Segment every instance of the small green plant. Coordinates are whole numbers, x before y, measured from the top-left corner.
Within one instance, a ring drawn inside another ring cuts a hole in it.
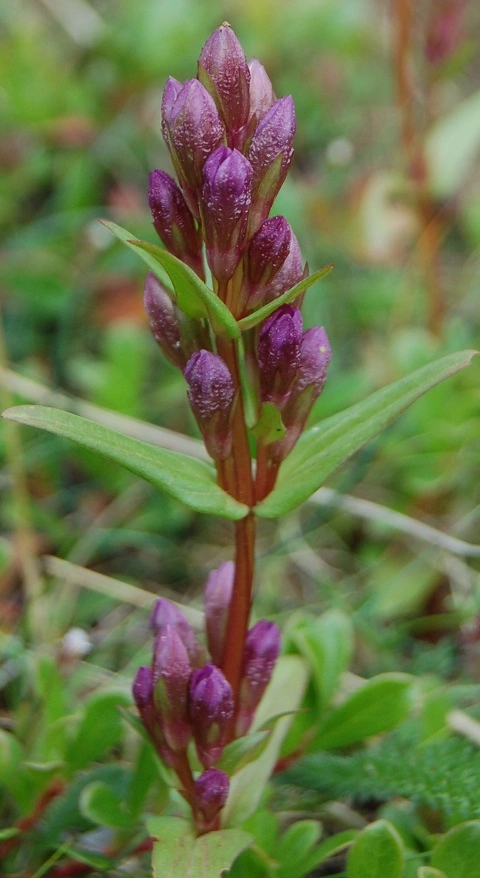
[[[163,93],[162,129],[178,181],[159,169],[150,174],[149,200],[154,226],[164,246],[141,241],[110,221],[104,224],[148,265],[144,302],[154,336],[165,356],[184,374],[189,403],[212,463],[143,442],[60,410],[27,405],[7,410],[5,417],[72,440],[124,466],[191,509],[231,520],[235,530],[233,559],[211,573],[205,591],[204,632],[199,636],[180,607],[160,597],[151,611],[152,661],[137,669],[132,687],[136,711],[123,710],[145,741],[133,770],[101,768],[76,779],[76,775],[118,741],[117,706],[132,706],[125,693],[90,699],[72,734],[65,705],[50,698],[55,672],[42,669],[41,696],[49,711],[49,724],[35,746],[52,783],[61,775],[78,788],[70,792],[74,827],[103,826],[113,829],[116,843],[97,857],[63,841],[62,811],[49,811],[50,835],[43,838],[42,855],[51,847],[86,864],[86,871],[107,871],[152,841],[154,875],[176,878],[253,875],[301,878],[353,842],[346,871],[348,878],[403,876],[405,853],[399,832],[386,819],[322,839],[319,820],[296,820],[286,829],[266,815],[265,802],[271,774],[309,749],[324,750],[348,747],[395,727],[408,715],[416,694],[411,677],[403,674],[379,674],[352,692],[338,692],[351,655],[350,622],[338,612],[295,620],[285,633],[282,655],[280,632],[274,621],[260,620],[251,625],[257,522],[289,513],[309,498],[338,466],[396,418],[421,395],[471,362],[472,351],[448,355],[375,393],[366,400],[307,428],[308,416],[326,381],[331,352],[324,327],[304,328],[300,304],[309,287],[330,272],[331,265],[309,274],[293,231],[284,217],[269,215],[292,162],[295,116],[292,97],[276,99],[265,69],[256,59],[248,64],[233,30],[226,23],[216,30],[201,51],[196,78],[181,83],[170,77]],[[449,878],[461,835],[466,851],[479,833],[476,822],[451,830],[432,852],[432,868],[422,865],[418,875],[444,871]],[[12,793],[35,805],[27,780],[35,765],[20,769],[22,754],[4,733],[5,777]],[[3,835],[3,852],[9,873],[22,864],[22,825]],[[55,785],[48,790],[40,780],[36,789],[44,795],[60,795]],[[157,790],[147,809],[146,796],[152,786]],[[145,816],[148,838],[138,838]]]

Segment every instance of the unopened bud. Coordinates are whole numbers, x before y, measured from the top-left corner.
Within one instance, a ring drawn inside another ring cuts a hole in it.
[[[231,277],[241,257],[245,244],[245,236],[251,197],[252,169],[248,161],[238,150],[220,147],[208,157],[203,170],[202,213],[208,261],[213,274],[219,281],[226,281]]]
[[[203,831],[207,831],[214,822],[220,811],[226,803],[229,791],[230,782],[227,774],[219,769],[213,768],[208,768],[195,780],[195,793],[197,821],[200,823],[200,827]]]
[[[172,765],[172,754],[166,744],[161,728],[159,718],[153,700],[153,691],[154,687],[152,670],[148,667],[142,666],[137,671],[132,687],[132,693],[143,724],[160,756],[167,765]]]
[[[215,30],[203,48],[198,63],[198,78],[213,98],[226,127],[228,144],[240,148],[244,145],[243,130],[248,121],[250,101],[250,71],[242,48],[233,30],[227,23]]]
[[[193,630],[190,624],[183,613],[175,604],[168,600],[160,597],[155,603],[151,618],[151,627],[155,635],[161,634],[165,629],[167,625],[173,626],[176,630],[188,654],[190,661],[194,667],[197,662],[199,655],[199,646]]]
[[[158,713],[161,727],[166,743],[173,752],[180,752],[185,750],[191,737],[191,730],[187,714],[188,689],[192,670],[187,651],[176,628],[172,625],[166,625],[157,636],[155,643],[153,661],[154,703]]]
[[[245,257],[247,268],[247,280],[249,287],[249,295],[247,305],[249,311],[262,303],[268,292],[268,301],[273,298],[270,294],[270,285],[282,267],[289,254],[292,232],[287,220],[282,216],[276,216],[265,221],[250,241]]]
[[[301,281],[305,275],[305,271],[299,244],[295,235],[291,229],[290,241],[290,247],[289,252],[286,258],[278,272],[272,280],[268,287],[265,298],[266,303],[274,300]]]
[[[331,349],[327,335],[323,327],[314,327],[304,333],[301,341],[299,359],[296,379],[287,403],[282,411],[282,420],[286,430],[284,438],[271,444],[269,448],[271,459],[279,463],[289,454],[303,431],[310,412],[315,401],[322,391],[326,381],[328,365],[331,359]]]
[[[181,190],[170,176],[161,170],[153,170],[149,176],[149,193],[148,198],[155,229],[167,249],[174,255],[190,266],[203,279],[203,268],[201,248],[202,244],[201,237]]]
[[[258,344],[258,359],[261,397],[263,402],[272,402],[281,409],[285,404],[291,391],[297,372],[302,334],[302,317],[299,309],[289,305],[283,305],[266,320],[261,329]]]
[[[202,184],[202,171],[206,160],[213,151],[224,142],[225,132],[212,97],[197,79],[191,79],[178,89],[177,81],[167,81],[162,104],[162,126],[173,163],[190,210],[198,217],[197,193]]]
[[[233,715],[234,705],[231,687],[220,670],[213,665],[209,664],[202,669],[198,670],[193,673],[190,685],[190,715],[194,737],[199,758],[203,765],[207,768],[213,767],[219,759],[226,743],[229,725]]]
[[[246,733],[251,723],[255,711],[264,693],[269,682],[280,651],[280,631],[275,623],[261,620],[248,631],[245,643],[243,660],[242,679],[240,694],[240,704],[236,727],[236,734],[240,736]]]
[[[189,387],[188,394],[189,401],[209,454],[215,460],[224,460],[230,455],[232,446],[232,422],[235,394],[232,378],[227,366],[219,356],[204,349],[195,353],[188,362],[184,374]]]
[[[249,64],[250,74],[250,103],[249,116],[254,130],[266,113],[275,102],[275,97],[272,84],[263,65],[254,57]]]
[[[186,359],[182,344],[182,338],[178,312],[167,291],[153,273],[149,272],[146,277],[144,295],[144,304],[146,313],[149,319],[150,327],[155,340],[165,356],[173,365],[184,368]]]
[[[233,562],[225,562],[217,569],[211,572],[206,583],[204,599],[205,618],[208,648],[214,664],[221,665],[223,654],[229,607],[233,590],[235,567]]]
[[[286,177],[293,155],[293,139],[295,131],[295,114],[293,101],[290,95],[279,100],[271,107],[260,121],[252,139],[247,155],[253,169],[252,200],[250,228],[252,232],[267,218],[274,200]]]

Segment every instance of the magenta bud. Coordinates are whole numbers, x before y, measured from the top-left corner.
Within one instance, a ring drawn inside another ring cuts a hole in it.
[[[138,709],[141,714],[152,703],[153,687],[153,677],[151,667],[141,666],[137,671],[132,687],[133,696]]]
[[[188,392],[189,401],[209,454],[215,460],[224,460],[231,454],[232,438],[232,420],[235,397],[234,385],[228,368],[221,357],[205,350],[200,350],[190,358],[185,369],[184,375],[189,387]]]
[[[149,272],[146,277],[144,292],[144,307],[149,320],[151,331],[157,343],[165,356],[173,365],[184,368],[187,357],[183,349],[181,329],[178,312],[167,291],[153,273]]]
[[[202,184],[202,172],[204,163],[210,154],[224,142],[225,132],[212,97],[196,78],[188,81],[178,90],[177,82],[168,80],[162,104],[162,126],[175,168],[190,210],[197,216],[197,205],[196,194]]]
[[[291,235],[290,238],[290,247],[289,252],[286,258],[278,272],[274,277],[268,287],[265,298],[266,302],[270,302],[292,288],[304,278],[305,272],[301,253],[297,238],[290,228]]]
[[[187,711],[188,691],[192,668],[186,648],[177,630],[174,625],[166,624],[155,639],[153,662],[153,674],[154,688],[153,697],[163,735],[168,747],[174,752],[180,752],[185,750],[191,737],[191,730]]]
[[[251,724],[254,713],[264,693],[269,682],[280,651],[280,632],[278,627],[275,623],[261,620],[248,631],[245,643],[243,660],[242,679],[240,694],[240,705],[237,719],[236,730],[237,737],[245,734]]]
[[[292,232],[287,220],[282,216],[277,216],[269,219],[264,222],[249,243],[246,254],[247,276],[249,287],[249,295],[247,305],[249,310],[261,304],[266,296],[267,289],[282,267],[289,254]],[[272,298],[268,293],[268,301]]]
[[[229,607],[233,590],[235,567],[233,562],[225,562],[217,569],[211,572],[206,583],[204,599],[205,617],[208,648],[214,664],[221,665],[223,656],[225,637]]]
[[[196,810],[197,818],[200,822],[200,828],[204,831],[209,829],[226,803],[229,791],[230,782],[227,774],[219,769],[213,768],[208,768],[195,780],[195,788]]]
[[[206,768],[212,767],[219,759],[227,740],[229,725],[233,715],[234,705],[232,689],[220,669],[208,663],[205,667],[193,673],[190,684],[190,717],[199,759]]]
[[[261,399],[265,402],[272,402],[280,408],[284,406],[287,400],[297,373],[302,335],[302,317],[299,309],[289,305],[283,305],[266,320],[260,331],[258,346],[258,359]]]
[[[167,249],[174,255],[190,266],[197,274],[203,278],[202,246],[201,237],[181,190],[170,176],[161,170],[153,170],[149,176],[149,193],[148,198],[155,229]]]
[[[259,123],[253,136],[247,155],[253,169],[251,221],[251,231],[256,230],[263,220],[267,218],[274,200],[286,177],[293,155],[293,139],[295,131],[295,112],[292,96],[287,96],[277,101],[267,112]]]
[[[449,59],[459,47],[462,41],[463,17],[465,10],[462,0],[447,0],[441,4],[435,4],[439,8],[432,7],[432,13],[430,22],[428,26],[425,45],[425,55],[430,64],[440,64]]]
[[[155,603],[151,618],[151,627],[155,635],[161,634],[167,625],[173,626],[176,630],[188,654],[190,662],[194,666],[198,662],[199,656],[199,646],[193,630],[190,624],[180,609],[173,603],[163,598],[159,598]]]
[[[225,24],[215,30],[203,48],[198,63],[198,78],[213,98],[226,127],[228,143],[233,146],[243,147],[242,137],[243,129],[248,122],[250,102],[250,71],[242,48],[230,25]]]
[[[331,349],[327,335],[323,327],[314,327],[303,334],[300,349],[299,360],[296,379],[291,393],[287,403],[282,411],[282,420],[286,429],[286,435],[280,440],[270,445],[270,456],[276,463],[280,463],[290,452],[303,431],[310,412],[315,401],[322,391],[326,381],[328,365],[331,359]]]
[[[270,108],[275,102],[275,97],[272,84],[262,64],[254,57],[249,64],[250,74],[250,105],[249,116],[251,126],[254,130],[259,122]]]
[[[241,257],[245,244],[245,236],[251,199],[252,169],[248,161],[238,150],[220,147],[209,156],[203,168],[202,213],[208,261],[213,274],[219,281],[226,281],[231,277]]]

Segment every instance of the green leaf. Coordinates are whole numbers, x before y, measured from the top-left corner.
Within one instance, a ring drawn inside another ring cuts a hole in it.
[[[472,95],[462,101],[449,113],[441,117],[430,129],[425,142],[425,158],[427,166],[430,192],[437,197],[446,198],[456,195],[475,167],[480,150],[480,89]]]
[[[326,839],[318,845],[315,848],[306,859],[305,864],[305,874],[309,873],[318,867],[319,865],[338,853],[353,842],[358,837],[358,831],[350,829],[336,834]]]
[[[26,405],[8,409],[2,416],[20,423],[44,429],[57,435],[70,439],[115,461],[194,510],[224,517],[233,520],[237,520],[247,515],[248,509],[222,490],[216,483],[213,466],[178,452],[163,449],[123,435],[109,428],[69,413],[47,407]]]
[[[132,827],[132,816],[122,808],[122,802],[109,785],[101,781],[97,781],[86,786],[82,791],[79,801],[80,813],[93,823],[115,829],[124,829]]]
[[[110,749],[116,745],[122,734],[122,721],[118,707],[131,704],[131,696],[124,691],[105,691],[93,695],[87,703],[84,709],[84,713],[74,736],[69,745],[66,758],[72,773],[103,757]]]
[[[191,268],[169,252],[154,244],[139,240],[114,223],[107,221],[102,222],[108,229],[142,258],[163,284],[170,288],[170,282],[174,289],[178,306],[185,314],[193,318],[208,318],[217,334],[225,335],[237,340],[241,333],[237,322],[228,308],[196,274]]]
[[[338,684],[339,677],[348,668],[353,646],[353,631],[350,619],[342,612],[333,609],[326,612],[316,619],[307,619],[304,626],[293,630],[290,635],[293,642],[309,662],[317,690],[321,710],[325,709],[329,704]]]
[[[230,776],[255,759],[259,756],[267,744],[271,731],[269,730],[259,730],[230,742],[223,751],[221,758],[216,767],[222,770]]]
[[[392,825],[384,820],[378,820],[365,828],[356,839],[350,851],[347,864],[347,878],[389,878],[401,878],[404,864],[404,850],[400,837]]]
[[[228,870],[236,857],[252,843],[252,836],[240,829],[227,829],[213,832],[197,837],[189,821],[174,817],[150,818],[147,822],[148,833],[158,840],[154,844],[152,861],[154,878],[218,878]]]
[[[257,325],[268,317],[280,307],[293,301],[305,292],[311,286],[317,281],[328,275],[333,270],[333,264],[329,264],[303,280],[274,300],[251,314],[238,321],[238,325],[242,331],[249,329]]]
[[[276,764],[282,743],[292,720],[292,715],[286,715],[276,721],[267,745],[259,757],[236,773],[231,782],[229,796],[223,814],[224,825],[239,825],[257,809],[265,787]],[[253,732],[265,726],[272,717],[276,717],[280,711],[288,712],[297,710],[302,702],[308,679],[308,673],[305,663],[298,655],[281,656],[277,663],[268,687],[256,713],[253,728]]]
[[[423,394],[440,382],[469,364],[476,351],[465,351],[452,354],[424,367],[376,392],[365,400],[325,420],[306,431],[300,438],[294,449],[281,466],[277,483],[272,493],[256,507],[256,514],[265,518],[275,518],[297,507],[319,488],[328,476],[345,460],[386,427]]]
[[[458,825],[448,832],[433,851],[431,862],[432,866],[444,872],[447,878],[473,878],[478,873],[480,853],[480,820],[474,820]]]
[[[337,708],[328,715],[315,740],[315,747],[323,749],[336,748],[346,746],[376,734],[392,729],[408,715],[412,705],[412,677],[399,673],[385,673],[371,679]]]
[[[286,431],[282,421],[281,415],[278,409],[273,403],[268,402],[263,404],[260,418],[251,430],[252,434],[265,445],[281,439],[285,436]]]

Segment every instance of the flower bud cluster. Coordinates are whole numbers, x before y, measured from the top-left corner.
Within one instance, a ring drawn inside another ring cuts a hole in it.
[[[267,73],[257,58],[248,63],[233,29],[226,23],[214,32],[199,55],[197,77],[182,83],[170,76],[165,86],[162,102],[162,130],[178,182],[161,169],[150,173],[148,198],[155,229],[167,250],[205,280],[204,258],[212,275],[213,290],[239,320],[271,302],[300,282],[307,274],[296,237],[284,216],[269,216],[274,201],[292,163],[295,111],[291,95],[277,100]],[[182,315],[173,295],[152,275],[148,276],[145,289],[145,305],[154,337],[168,359],[183,371],[188,387],[188,399],[210,456],[217,462],[227,461],[232,452],[232,427],[238,402],[238,383],[217,351],[216,340],[206,322]],[[259,328],[247,331],[246,349],[256,371],[251,377],[259,416],[263,402],[269,401],[279,408],[286,431],[286,437],[269,448],[270,461],[278,464],[293,447],[324,384],[331,352],[324,329],[302,332],[299,308],[281,308]]]
[[[221,669],[226,633],[226,621],[233,588],[234,565],[229,561],[209,575],[205,592],[205,610],[206,638],[211,660],[205,662],[205,650],[201,647],[191,626],[181,610],[174,604],[161,598],[156,601],[151,618],[151,627],[155,639],[151,665],[139,667],[132,688],[133,694],[142,722],[162,760],[176,770],[179,756],[186,755],[190,741],[194,741],[198,759],[205,770],[195,781],[193,807],[201,826],[208,827],[215,819],[226,801],[229,787],[229,777],[217,766],[227,742],[246,733],[251,725],[255,711],[268,684],[280,650],[280,633],[275,623],[260,621],[250,629],[246,640],[240,697],[236,718],[232,689]]]

